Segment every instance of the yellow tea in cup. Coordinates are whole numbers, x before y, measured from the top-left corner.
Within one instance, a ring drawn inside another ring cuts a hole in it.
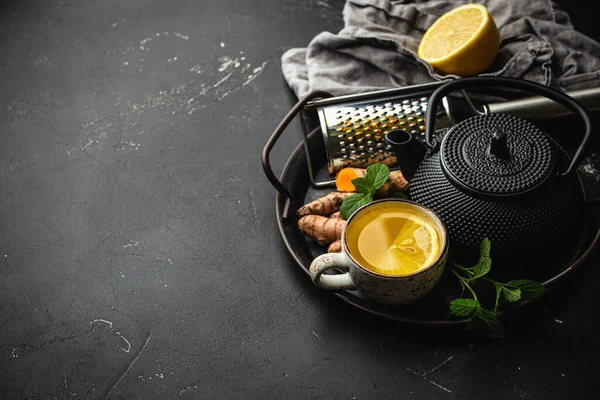
[[[429,266],[437,260],[441,249],[441,233],[428,215],[409,203],[395,203],[387,202],[371,208],[369,211],[356,216],[346,233],[346,241],[350,255],[363,267],[373,272],[384,275],[395,276],[409,275]]]

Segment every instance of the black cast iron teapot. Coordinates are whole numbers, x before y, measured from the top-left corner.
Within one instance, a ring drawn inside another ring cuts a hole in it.
[[[409,194],[411,199],[428,207],[438,214],[447,227],[452,244],[467,248],[477,248],[484,237],[490,238],[495,250],[504,253],[515,252],[520,255],[529,249],[560,244],[560,240],[571,235],[582,217],[584,197],[583,189],[576,172],[590,138],[592,128],[589,113],[579,102],[557,90],[532,82],[511,78],[489,77],[476,77],[453,80],[439,87],[430,97],[426,122],[426,148],[406,131],[396,130],[386,134],[386,140],[394,147],[402,173],[409,182]],[[583,138],[572,159],[554,139],[526,120],[507,114],[484,114],[471,117],[459,122],[449,129],[441,140],[433,138],[435,114],[442,98],[456,90],[489,87],[498,87],[524,90],[553,100],[573,111],[583,120],[585,127]]]

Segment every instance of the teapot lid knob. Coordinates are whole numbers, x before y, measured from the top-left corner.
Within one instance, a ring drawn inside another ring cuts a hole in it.
[[[488,149],[488,154],[506,160],[510,158],[510,154],[509,149],[507,143],[507,138],[506,133],[500,129],[496,129],[492,132],[492,136],[490,141],[490,145]]]

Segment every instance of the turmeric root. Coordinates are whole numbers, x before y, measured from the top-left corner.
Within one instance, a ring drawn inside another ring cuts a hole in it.
[[[327,252],[330,253],[341,253],[342,251],[342,247],[341,240],[336,240],[329,245]]]
[[[335,218],[342,219],[341,213],[342,212],[338,211],[334,213],[333,213],[328,217],[330,218]]]
[[[376,191],[376,195],[381,198],[388,196],[394,192],[399,191],[406,192],[408,189],[408,183],[400,171],[391,171],[387,181],[385,182],[383,186]]]
[[[328,215],[339,210],[344,199],[353,193],[332,192],[327,195],[311,202],[299,208],[296,215],[300,218],[309,215]]]
[[[298,222],[298,226],[302,234],[315,240],[319,245],[324,246],[337,240],[341,239],[341,235],[345,225],[346,221],[341,219],[329,218],[318,215],[305,215]]]

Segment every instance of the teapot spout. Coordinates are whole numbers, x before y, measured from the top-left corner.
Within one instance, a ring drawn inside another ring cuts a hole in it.
[[[413,136],[410,132],[403,130],[391,130],[385,135],[385,139],[388,144],[391,145],[396,156],[399,167],[405,179],[410,182],[426,153],[426,149],[424,145],[415,138]]]

